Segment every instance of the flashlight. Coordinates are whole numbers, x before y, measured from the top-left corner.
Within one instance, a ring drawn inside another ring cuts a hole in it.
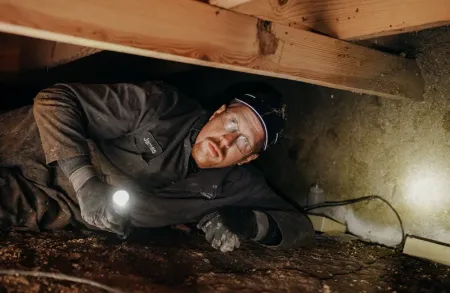
[[[113,208],[115,212],[123,216],[128,217],[128,213],[129,211],[125,208],[130,198],[129,193],[125,190],[118,190],[113,194],[112,199],[114,204]],[[122,235],[118,235],[120,239],[124,239],[128,237],[128,236],[131,232],[131,227],[130,225],[126,225],[124,229],[124,233]]]
[[[129,200],[129,194],[127,191],[123,190],[117,190],[113,195],[113,202],[118,206],[122,208],[125,207]]]

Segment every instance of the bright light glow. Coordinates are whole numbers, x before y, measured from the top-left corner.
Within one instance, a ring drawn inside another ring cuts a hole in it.
[[[115,204],[121,207],[123,207],[126,205],[129,200],[129,195],[127,191],[123,190],[117,190],[113,195],[113,200]]]
[[[429,212],[440,208],[445,201],[449,190],[449,184],[448,179],[443,172],[439,172],[429,169],[421,169],[409,175],[406,182],[407,186],[406,191],[406,199],[409,204],[422,211]]]

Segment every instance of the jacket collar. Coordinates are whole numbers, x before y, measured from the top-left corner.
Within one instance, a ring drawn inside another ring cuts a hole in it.
[[[190,137],[191,149],[192,151],[192,146],[194,145],[199,133],[204,126],[208,121],[209,114],[204,114],[206,115],[203,115],[195,122],[190,131]],[[188,176],[199,171],[199,169],[196,164],[195,160],[193,159],[191,155],[189,157],[188,165],[188,169],[187,176]]]

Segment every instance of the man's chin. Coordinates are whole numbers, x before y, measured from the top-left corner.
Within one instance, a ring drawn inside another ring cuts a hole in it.
[[[210,160],[206,154],[206,153],[202,147],[203,145],[200,143],[198,143],[193,146],[192,153],[192,157],[194,160],[198,168],[202,169],[213,168],[215,167],[216,163]]]
[[[220,166],[220,164],[211,160],[205,156],[201,155],[196,152],[193,152],[192,156],[198,168],[202,169],[219,168]]]
[[[198,168],[203,169],[217,168],[218,166],[218,164],[214,162],[210,162],[209,160],[197,160],[194,156],[194,159],[196,163]]]

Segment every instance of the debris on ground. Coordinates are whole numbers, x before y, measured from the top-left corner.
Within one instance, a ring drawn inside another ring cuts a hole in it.
[[[113,235],[86,231],[64,231],[39,233],[13,232],[2,236],[0,252],[0,271],[8,269],[57,273],[90,280],[127,292],[156,292],[167,293],[190,292],[331,292],[443,292],[450,289],[450,268],[445,266],[406,256],[386,247],[366,244],[358,240],[340,241],[339,237],[319,235],[317,249],[296,249],[280,251],[261,247],[251,242],[233,253],[222,253],[211,248],[201,235],[191,235],[178,231],[161,229],[140,231],[127,240],[121,240]],[[0,280],[0,292],[108,292],[92,286],[75,282],[16,275],[1,275]]]

